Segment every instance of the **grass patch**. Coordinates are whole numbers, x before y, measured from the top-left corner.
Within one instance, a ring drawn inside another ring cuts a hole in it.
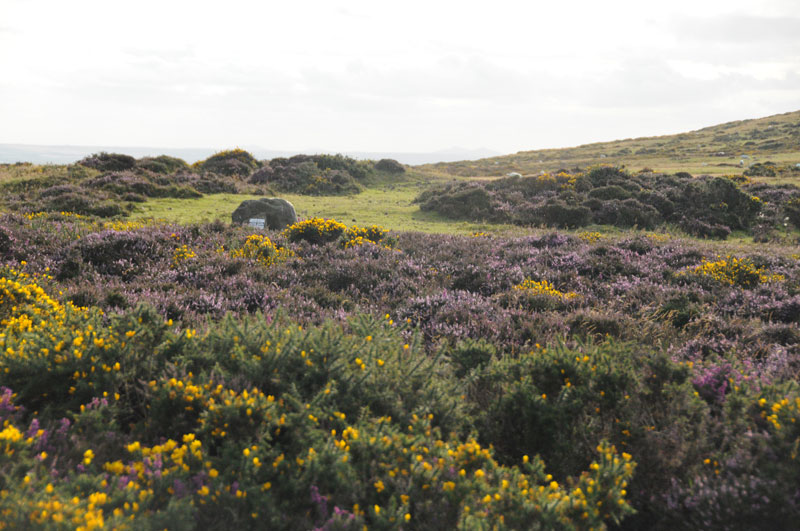
[[[278,194],[293,203],[299,219],[317,217],[332,218],[349,225],[367,226],[375,224],[397,231],[454,234],[471,234],[477,232],[490,232],[494,234],[513,235],[533,234],[540,231],[509,225],[468,222],[455,222],[433,213],[420,211],[418,205],[411,203],[424,185],[419,182],[411,181],[368,189],[358,195],[342,196],[309,196],[293,194]],[[219,219],[229,223],[232,213],[242,201],[262,197],[255,195],[233,194],[214,194],[195,199],[156,198],[139,205],[131,217],[135,219],[148,218],[162,219],[185,224]]]

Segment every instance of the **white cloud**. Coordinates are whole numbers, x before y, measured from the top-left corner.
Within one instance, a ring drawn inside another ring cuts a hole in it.
[[[262,145],[268,148],[302,149],[311,145],[332,150],[433,150],[454,144],[510,151],[685,130],[724,121],[800,109],[800,39],[794,1],[680,0],[655,7],[637,0],[598,2],[567,0],[557,3],[408,1],[399,4],[359,1],[309,1],[278,4],[233,0],[225,4],[205,1],[103,1],[7,0],[0,8],[4,31],[0,31],[0,110],[0,142],[190,146]]]

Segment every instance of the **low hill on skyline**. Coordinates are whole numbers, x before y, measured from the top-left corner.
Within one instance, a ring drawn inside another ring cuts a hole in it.
[[[757,161],[769,161],[784,165],[800,163],[800,110],[767,117],[729,122],[679,134],[608,141],[565,148],[523,151],[513,154],[470,161],[428,164],[419,167],[419,169],[446,175],[468,177],[487,176],[501,176],[511,172],[529,174],[602,164],[629,167],[636,170],[647,167],[657,171],[672,173],[679,171],[710,174],[739,173]]]

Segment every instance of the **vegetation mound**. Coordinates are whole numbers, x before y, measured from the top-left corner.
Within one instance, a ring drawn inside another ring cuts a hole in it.
[[[246,177],[255,170],[260,167],[259,161],[255,159],[252,154],[242,149],[236,148],[237,149],[221,151],[215,154],[202,161],[195,163],[192,167],[198,170],[217,174],[230,177]]]
[[[416,199],[421,210],[435,212],[448,218],[564,228],[574,228],[594,224],[651,229],[664,224],[677,225],[691,235],[708,238],[724,238],[733,230],[751,230],[758,224],[762,230],[777,226],[792,208],[793,201],[800,196],[800,189],[792,185],[738,184],[734,179],[723,177],[693,177],[686,173],[671,175],[648,173],[631,174],[619,168],[598,167],[584,173],[541,174],[527,177],[513,176],[491,181],[456,182],[424,192]]]
[[[256,184],[267,184],[278,191],[312,195],[347,195],[359,193],[375,171],[372,164],[366,161],[360,161],[341,155],[298,155],[288,158],[278,158],[272,159],[250,177],[250,182]]]

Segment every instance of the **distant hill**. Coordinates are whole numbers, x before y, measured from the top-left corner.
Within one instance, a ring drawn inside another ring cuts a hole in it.
[[[605,163],[637,170],[647,167],[657,171],[670,172],[683,171],[712,174],[737,173],[757,161],[771,161],[781,164],[800,164],[800,110],[762,118],[731,122],[681,134],[620,140],[590,144],[569,148],[537,150],[476,160],[422,165],[419,169],[447,175],[470,177],[499,176],[512,172],[527,174],[589,166]]]
[[[71,164],[91,154],[102,152],[127,154],[135,157],[156,156],[163,154],[181,158],[190,163],[204,159],[223,148],[229,148],[233,146],[224,146],[220,149],[202,148],[174,148],[152,147],[46,145],[0,144],[0,163],[30,162],[36,164]],[[345,152],[341,154],[355,158],[377,160],[388,158],[394,159],[408,165],[417,165],[438,162],[447,162],[493,156],[500,153],[485,149],[467,149],[455,147],[431,152]],[[325,153],[332,153],[332,151],[315,149],[296,151],[265,150],[261,147],[243,147],[260,159],[271,159],[277,157],[286,157],[302,153],[318,154]]]

